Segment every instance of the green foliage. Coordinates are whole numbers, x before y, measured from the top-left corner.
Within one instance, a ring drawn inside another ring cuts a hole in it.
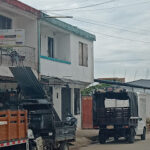
[[[107,84],[102,83],[104,84],[98,84],[94,86],[89,86],[91,87],[85,88],[85,89],[81,91],[82,96],[85,95],[91,95],[93,92],[94,91],[98,89],[103,89],[111,86]]]

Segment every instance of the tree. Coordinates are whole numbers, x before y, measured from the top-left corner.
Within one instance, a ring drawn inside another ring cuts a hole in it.
[[[89,86],[91,87],[85,88],[85,89],[81,91],[82,96],[87,95],[92,95],[92,93],[96,90],[100,89],[104,89],[108,87],[110,87],[110,85],[102,83],[103,84],[98,84],[94,86]]]

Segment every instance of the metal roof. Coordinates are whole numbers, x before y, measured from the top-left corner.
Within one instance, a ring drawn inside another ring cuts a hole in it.
[[[54,18],[47,18],[50,17],[46,14],[42,13],[41,16],[41,20],[51,24],[62,29],[70,32],[76,35],[91,41],[96,41],[96,36],[79,28],[77,27],[62,21]]]
[[[150,80],[146,79],[141,79],[137,80],[129,82],[128,83],[133,85],[142,86],[149,88],[150,88]]]

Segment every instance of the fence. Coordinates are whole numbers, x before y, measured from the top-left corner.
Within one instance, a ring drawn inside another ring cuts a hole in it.
[[[9,111],[0,111],[0,142],[5,141],[9,141],[19,139],[23,139],[27,137],[27,126],[28,122],[27,117],[27,111],[23,111],[19,110],[17,111],[13,111],[7,110]]]
[[[25,46],[10,46],[8,47],[0,46],[0,65],[6,66],[10,67],[8,66],[29,66],[34,69],[37,70],[37,63],[35,53],[35,49],[31,47]]]

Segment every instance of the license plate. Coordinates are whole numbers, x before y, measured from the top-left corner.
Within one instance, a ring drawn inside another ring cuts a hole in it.
[[[110,129],[114,129],[114,126],[113,125],[109,125],[105,128]]]

